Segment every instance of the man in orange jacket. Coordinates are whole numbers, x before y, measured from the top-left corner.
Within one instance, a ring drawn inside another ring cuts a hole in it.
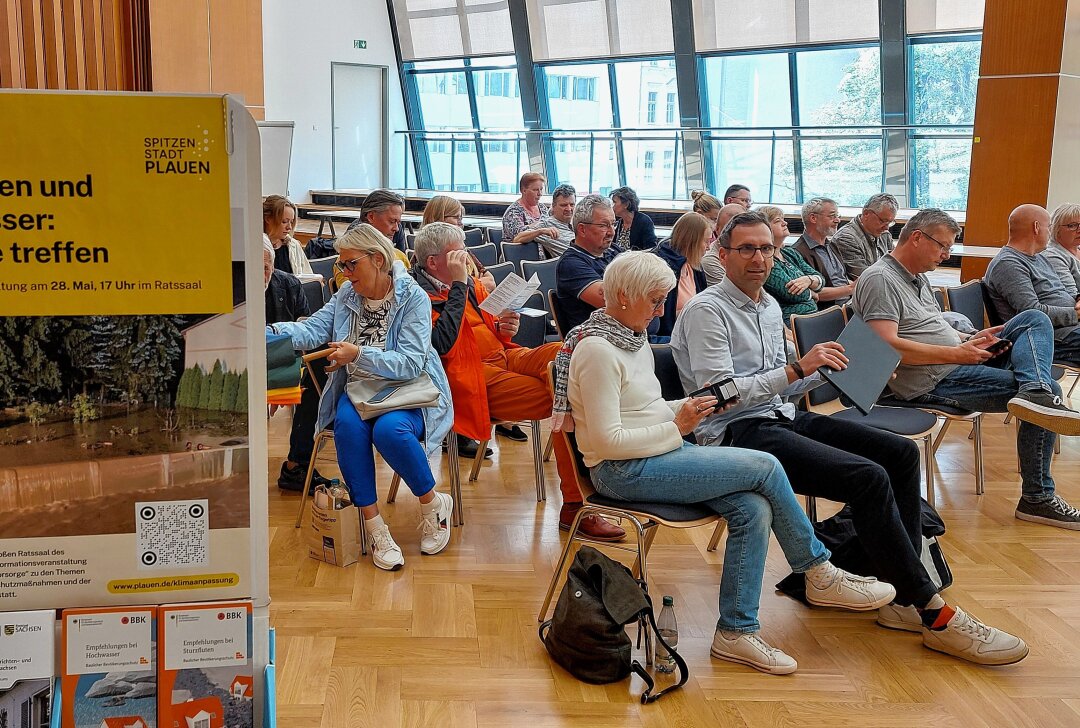
[[[422,227],[415,241],[416,264],[412,275],[432,299],[433,319],[432,346],[440,355],[449,380],[454,407],[454,429],[458,434],[480,440],[489,439],[492,418],[508,421],[547,419],[551,415],[552,397],[547,380],[548,368],[561,346],[558,341],[533,349],[519,346],[511,342],[518,329],[520,315],[510,310],[495,318],[478,307],[488,294],[480,280],[469,277],[466,268],[468,254],[464,246],[464,233],[455,226],[438,222]],[[572,457],[561,438],[555,438],[555,456],[561,481],[563,504],[560,514],[560,528],[568,529],[581,505],[581,495],[575,483]],[[590,516],[582,520],[581,530],[592,539],[617,542],[626,536],[623,529],[600,517]]]

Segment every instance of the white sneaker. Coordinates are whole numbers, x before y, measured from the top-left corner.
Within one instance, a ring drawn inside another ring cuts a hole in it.
[[[854,611],[871,611],[888,604],[894,600],[896,593],[891,585],[871,577],[856,576],[836,567],[829,562],[825,562],[827,569],[817,575],[818,585],[807,575],[805,580],[807,601],[817,606],[842,608]]]
[[[943,630],[932,630],[923,626],[923,644],[928,648],[982,665],[1006,665],[1018,662],[1026,657],[1029,651],[1028,647],[1024,641],[1018,637],[984,624],[956,606],[955,613]]]
[[[451,534],[451,520],[453,508],[453,498],[447,494],[436,492],[435,497],[438,502],[436,509],[426,514],[422,514],[419,526],[422,534],[420,544],[421,554],[434,555],[445,549],[449,542]]]
[[[922,633],[923,624],[918,610],[913,606],[903,606],[893,603],[878,608],[877,624],[892,629],[917,633]]]
[[[716,630],[710,651],[714,658],[726,660],[750,666],[768,674],[781,675],[793,673],[797,668],[797,662],[783,651],[768,644],[755,633],[740,634],[730,640],[721,630]]]
[[[404,564],[403,554],[391,535],[387,526],[385,524],[380,527],[369,529],[368,535],[372,550],[373,562],[380,569],[391,571],[399,570]]]

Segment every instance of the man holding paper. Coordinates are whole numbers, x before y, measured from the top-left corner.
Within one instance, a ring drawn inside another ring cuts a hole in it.
[[[481,282],[467,274],[463,231],[453,225],[437,222],[422,227],[415,240],[416,265],[411,273],[432,300],[432,346],[439,353],[450,383],[455,415],[454,430],[460,435],[480,440],[488,440],[492,418],[509,421],[546,419],[551,416],[552,396],[547,381],[548,367],[563,344],[556,341],[531,350],[511,342],[518,329],[520,315],[509,307],[519,296],[506,297],[507,307],[493,315],[484,304],[489,294]],[[573,473],[573,460],[562,439],[555,438],[555,454],[564,502],[560,516],[560,526],[569,527],[582,503]],[[608,541],[621,540],[625,534],[622,528],[596,516],[582,520],[582,528],[591,538]]]
[[[947,605],[919,559],[922,544],[919,451],[911,440],[855,422],[799,411],[783,398],[805,392],[823,383],[818,368],[846,369],[848,358],[836,341],[816,345],[800,359],[789,361],[781,308],[763,288],[772,268],[775,250],[772,232],[765,217],[757,212],[737,214],[719,235],[718,252],[727,273],[723,281],[690,299],[673,328],[671,346],[684,388],[688,392],[732,377],[741,401],[704,419],[694,431],[700,445],[727,445],[763,451],[775,456],[784,467],[794,492],[849,504],[858,538],[875,567],[874,575],[896,586],[896,601],[879,609],[878,624],[893,629],[921,633],[926,647],[981,664],[1008,664],[1025,658],[1028,649],[1023,640],[985,625],[958,608]]]

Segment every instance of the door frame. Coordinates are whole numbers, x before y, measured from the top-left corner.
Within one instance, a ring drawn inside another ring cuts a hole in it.
[[[390,154],[389,143],[389,68],[385,65],[344,62],[332,62],[330,83],[331,95],[331,149],[332,183],[335,189],[338,189],[337,178],[336,151],[336,131],[337,127],[335,109],[334,66],[347,66],[376,69],[381,70],[382,90],[382,140],[382,161],[379,171],[379,187],[386,187],[389,183],[389,158]]]

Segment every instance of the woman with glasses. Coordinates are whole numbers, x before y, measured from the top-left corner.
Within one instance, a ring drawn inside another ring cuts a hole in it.
[[[336,265],[348,280],[324,307],[303,322],[273,324],[269,330],[290,335],[296,350],[313,350],[326,343],[330,349],[326,370],[330,375],[319,404],[318,429],[333,427],[339,467],[354,503],[361,508],[376,567],[396,571],[405,563],[402,553],[379,514],[373,446],[420,500],[420,551],[425,554],[437,554],[448,545],[453,501],[449,495],[437,492],[427,456],[437,452],[453,421],[450,391],[440,358],[431,348],[431,306],[429,298],[395,257],[392,245],[378,230],[365,222],[334,241],[339,255]],[[349,381],[384,380],[388,386],[413,380],[425,372],[441,394],[436,407],[390,411],[370,420],[362,420],[345,389]]]
[[[1046,249],[1041,253],[1047,260],[1064,285],[1069,294],[1076,298],[1080,290],[1080,225],[1080,204],[1066,203],[1056,208],[1052,215],[1050,227],[1051,237]]]
[[[659,326],[655,336],[669,337],[678,316],[687,302],[695,295],[707,287],[706,277],[701,268],[701,261],[714,232],[712,220],[694,211],[681,216],[673,227],[672,236],[658,245],[654,252],[666,262],[677,279],[677,283],[667,295],[664,309],[659,315]]]
[[[807,600],[813,603],[858,610],[875,608],[892,600],[896,590],[883,582],[853,577],[829,563],[830,551],[815,537],[813,528],[798,504],[784,470],[772,455],[742,448],[697,446],[682,439],[719,407],[716,397],[707,395],[665,402],[645,332],[677,281],[668,266],[654,254],[633,250],[617,257],[604,271],[605,308],[593,312],[587,321],[569,332],[555,362],[553,428],[572,431],[597,493],[615,500],[700,505],[727,519],[729,530],[719,597],[719,615],[710,653],[716,658],[746,665],[770,674],[790,674],[798,668],[795,660],[759,637],[758,609],[762,577],[771,534],[775,534],[793,571],[809,574]]]
[[[755,211],[765,216],[771,229],[775,248],[773,268],[764,285],[764,289],[779,303],[782,312],[784,324],[788,325],[792,314],[806,314],[816,312],[818,298],[824,287],[824,279],[799,254],[791,251],[786,256],[783,249],[789,230],[782,210],[778,207],[766,205],[760,207]]]
[[[461,203],[456,199],[447,195],[436,195],[429,200],[425,206],[422,219],[421,229],[433,222],[443,222],[454,225],[460,229],[464,229],[463,221],[465,214],[465,210]],[[467,268],[469,276],[479,278],[488,291],[494,290],[496,283],[494,278],[476,257],[470,254],[467,263]]]
[[[616,218],[616,225],[615,244],[624,250],[650,250],[657,245],[657,238],[652,219],[647,215],[639,210],[640,201],[635,191],[628,187],[619,187],[610,193]]]

